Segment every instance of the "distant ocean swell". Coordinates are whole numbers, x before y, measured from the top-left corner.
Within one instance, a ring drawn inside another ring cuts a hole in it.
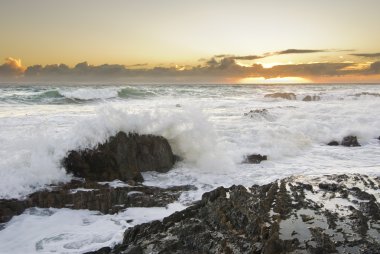
[[[0,102],[8,103],[40,104],[38,103],[47,104],[59,104],[84,103],[94,101],[113,99],[143,99],[147,97],[156,95],[153,92],[138,88],[133,87],[115,88],[88,88],[85,87],[81,88],[65,88],[59,89],[55,88],[27,89],[20,90],[15,93],[7,90],[0,96]]]

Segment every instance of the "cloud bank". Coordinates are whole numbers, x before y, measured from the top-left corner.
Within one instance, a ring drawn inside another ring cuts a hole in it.
[[[324,77],[365,76],[380,75],[380,61],[374,62],[363,69],[355,68],[360,63],[346,62],[327,62],[317,63],[277,65],[270,68],[264,68],[263,65],[256,63],[242,66],[240,60],[255,60],[267,57],[271,54],[283,55],[284,54],[307,54],[312,53],[325,52],[325,50],[299,49],[289,49],[284,51],[274,52],[270,52],[262,56],[255,55],[237,56],[223,54],[214,56],[210,59],[201,59],[201,64],[194,66],[179,66],[163,67],[161,66],[148,68],[148,64],[139,64],[126,66],[118,64],[112,64],[92,65],[86,62],[79,63],[72,67],[64,64],[38,65],[23,67],[20,60],[12,58],[5,59],[5,63],[0,66],[0,81],[4,79],[17,77],[24,80],[46,80],[50,81],[89,80],[136,80],[144,82],[169,80],[181,82],[202,81],[206,82],[213,81],[219,82],[228,80],[232,81],[243,78],[264,78],[297,77],[319,80]],[[370,55],[376,55],[376,53]]]

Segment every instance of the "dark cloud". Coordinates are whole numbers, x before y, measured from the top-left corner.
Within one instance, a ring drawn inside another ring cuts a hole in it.
[[[9,77],[22,75],[25,69],[22,65],[20,59],[16,59],[9,57],[5,59],[5,63],[2,65],[0,65],[0,76],[2,76]]]
[[[301,54],[316,53],[327,52],[326,50],[322,50],[306,49],[287,49],[287,50],[276,52],[273,54],[276,55],[293,54]]]
[[[361,57],[371,58],[380,57],[380,53],[358,53],[354,54],[351,54],[349,55]]]
[[[285,65],[281,65],[275,66],[266,70],[265,77],[276,77],[297,76],[301,77],[324,76],[330,76],[345,75],[345,71],[343,69],[354,64],[350,63],[313,63],[311,64],[307,64]]]
[[[380,74],[380,61],[378,61],[373,63],[372,63],[369,68],[368,71],[371,74]]]
[[[254,60],[264,58],[264,56],[252,55],[249,55],[245,56],[238,56],[232,57],[236,60]]]
[[[148,63],[143,63],[139,64],[128,65],[125,67],[133,67],[131,68],[136,67],[143,67],[148,65]]]

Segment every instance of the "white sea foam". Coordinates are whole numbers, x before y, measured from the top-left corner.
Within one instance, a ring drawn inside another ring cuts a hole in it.
[[[87,210],[53,209],[32,208],[27,210],[24,214],[15,217],[7,224],[6,228],[0,231],[0,253],[6,254],[43,253],[49,253],[53,252],[64,253],[81,253],[96,250],[105,246],[113,246],[122,241],[124,231],[128,228],[132,226],[154,220],[159,220],[185,207],[177,203],[173,203],[166,207],[161,208],[157,207],[153,208],[129,208],[124,212],[113,215],[103,215],[97,212]]]

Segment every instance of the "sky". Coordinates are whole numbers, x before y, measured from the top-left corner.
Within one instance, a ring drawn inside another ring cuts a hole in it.
[[[46,79],[121,78],[135,80],[158,80],[222,82],[340,82],[380,82],[380,14],[380,0],[294,0],[278,1],[234,0],[206,0],[183,1],[165,0],[155,1],[141,0],[137,1],[121,0],[2,0],[0,4],[0,60],[5,59],[0,66],[0,79]]]

